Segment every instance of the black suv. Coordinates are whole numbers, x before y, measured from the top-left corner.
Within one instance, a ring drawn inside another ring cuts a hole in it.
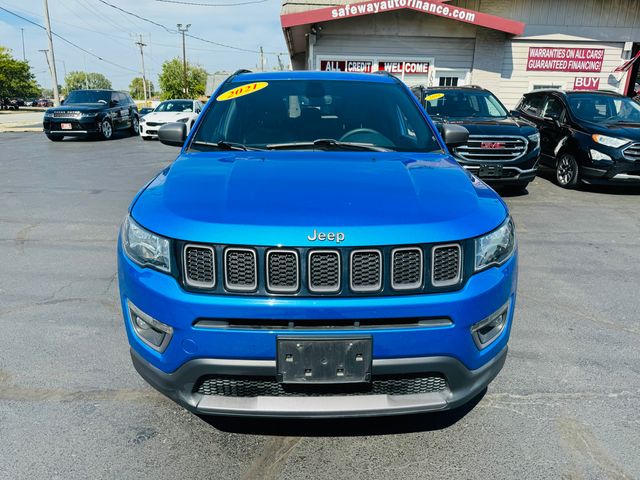
[[[575,187],[580,181],[609,180],[615,177],[633,176],[640,180],[640,105],[631,99],[613,92],[597,91],[574,91],[542,90],[525,94],[518,105],[517,110],[523,117],[536,123],[540,129],[542,150],[541,163],[555,169],[557,182],[561,186],[567,188]]]
[[[469,138],[466,144],[454,148],[452,152],[461,165],[492,185],[504,185],[517,190],[523,189],[535,178],[540,151],[539,134],[535,125],[521,118],[512,115],[490,91],[474,86],[465,87],[435,87],[431,88],[417,87],[412,89],[431,118],[438,126],[449,123],[463,125],[469,132]]]
[[[53,141],[60,141],[65,136],[100,136],[105,139],[110,139],[116,130],[129,130],[132,135],[137,135],[139,131],[139,116],[137,107],[129,95],[123,92],[107,90],[75,90],[70,92],[61,106],[49,109],[44,113],[43,128],[48,138]]]

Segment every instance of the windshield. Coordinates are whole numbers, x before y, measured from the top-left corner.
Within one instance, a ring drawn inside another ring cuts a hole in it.
[[[630,123],[640,123],[640,105],[629,98],[597,94],[573,94],[568,96],[568,101],[571,112],[576,118],[591,122],[600,122],[605,121],[609,122]]]
[[[329,149],[346,149],[355,145],[388,150],[424,152],[441,150],[428,124],[407,92],[398,84],[361,81],[277,80],[268,82],[246,83],[233,83],[226,86],[206,113],[190,147],[199,148],[207,144],[215,146],[219,143],[234,144],[254,148]],[[330,142],[316,142],[319,140],[333,140]]]
[[[174,100],[162,102],[155,110],[155,112],[193,112],[193,102],[189,101],[177,101]]]
[[[71,91],[65,100],[64,105],[70,104],[93,103],[109,103],[111,99],[111,92],[107,91],[83,90],[77,90],[75,91]]]
[[[448,90],[428,89],[425,94],[425,101],[426,109],[430,116],[435,117],[451,117],[455,118],[474,117],[506,117],[508,112],[496,97],[489,92],[480,90],[476,91],[470,89],[462,90]]]

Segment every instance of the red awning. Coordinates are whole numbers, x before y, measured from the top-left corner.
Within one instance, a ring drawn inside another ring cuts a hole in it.
[[[521,22],[476,11],[446,4],[446,0],[369,0],[364,2],[334,6],[281,15],[281,23],[283,28],[329,21],[404,9],[408,9],[429,15],[433,15],[500,31],[515,35],[520,35],[524,32],[525,24]]]
[[[614,73],[619,73],[628,71],[633,65],[640,57],[640,50],[634,57],[627,61],[623,64],[617,67],[614,71]]]

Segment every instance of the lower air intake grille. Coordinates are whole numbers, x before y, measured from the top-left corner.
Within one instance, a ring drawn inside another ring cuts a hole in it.
[[[432,267],[432,283],[434,286],[441,287],[455,285],[460,281],[461,271],[461,251],[459,245],[446,245],[433,248]]]
[[[410,289],[415,289],[422,286],[422,273],[423,269],[422,250],[416,247],[396,249],[392,251],[392,287],[397,290]]]
[[[299,286],[299,273],[298,256],[296,251],[289,250],[285,251],[272,250],[267,252],[267,288],[273,292],[294,292],[298,290]]]
[[[336,251],[313,251],[309,253],[309,262],[308,266],[309,274],[309,290],[313,292],[324,293],[336,292],[340,290],[340,254]]]
[[[623,152],[624,157],[629,160],[636,161],[640,160],[640,143],[635,143],[630,146],[626,148]]]
[[[370,384],[340,385],[316,385],[312,386],[300,385],[287,385],[279,383],[271,377],[215,376],[204,377],[196,385],[195,392],[204,395],[211,395],[229,397],[253,397],[264,396],[287,397],[342,396],[385,395],[407,395],[433,393],[445,391],[448,387],[445,378],[437,374],[419,374],[408,376],[376,376]]]
[[[382,256],[380,251],[376,250],[364,250],[362,251],[356,251],[352,252],[351,257],[350,274],[351,290],[358,292],[368,292],[380,290],[382,283]]]
[[[227,249],[225,253],[225,281],[227,290],[248,291],[252,291],[256,289],[257,285],[257,264],[255,251],[248,249],[243,249],[235,248],[233,249]]]
[[[213,288],[215,284],[214,251],[212,247],[186,245],[184,251],[184,259],[185,281],[188,285],[200,288]]]

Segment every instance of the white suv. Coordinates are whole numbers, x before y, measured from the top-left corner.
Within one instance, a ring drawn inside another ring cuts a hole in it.
[[[203,107],[202,103],[196,100],[184,99],[172,99],[161,103],[150,113],[140,119],[140,133],[143,140],[149,140],[152,138],[157,138],[157,131],[163,124],[174,122],[181,122],[186,124],[188,133],[196,120]]]

